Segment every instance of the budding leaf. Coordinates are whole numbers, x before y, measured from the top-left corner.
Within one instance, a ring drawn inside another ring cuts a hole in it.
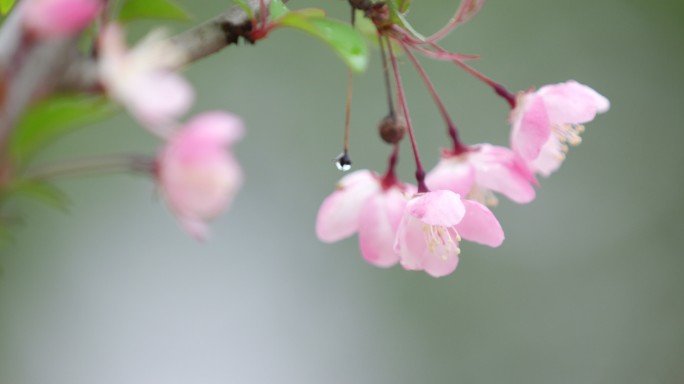
[[[15,161],[21,165],[26,163],[30,157],[43,147],[57,139],[85,125],[93,123],[106,117],[113,113],[115,109],[105,98],[82,95],[61,95],[40,102],[27,111],[17,125],[9,144],[9,152]]]
[[[425,41],[427,39],[415,30],[407,20],[404,15],[400,8],[401,4],[399,5],[394,1],[390,1],[386,4],[388,4],[390,16],[392,23],[402,28],[410,34],[414,38],[421,41]],[[407,6],[404,7],[408,10]],[[401,0],[397,2],[401,3]]]
[[[0,0],[0,14],[5,15],[9,13],[9,12],[13,7],[16,1],[17,0]]]
[[[191,19],[188,13],[175,3],[169,0],[126,0],[120,10],[118,19],[123,22],[146,19],[182,21],[187,21]]]
[[[402,13],[406,13],[409,9],[412,4],[412,0],[394,0],[397,6],[398,11]]]
[[[271,0],[269,4],[269,11],[271,20],[273,20],[277,19],[286,14],[290,12],[288,8],[287,8],[282,0]]]
[[[254,14],[252,8],[247,4],[246,0],[233,0],[233,3],[242,9],[247,15],[250,19],[254,19]]]
[[[368,49],[364,39],[362,33],[357,30],[348,24],[323,17],[321,13],[313,10],[307,10],[304,12],[289,12],[278,19],[278,26],[284,26],[294,28],[308,33],[322,40],[332,48],[353,71],[358,72],[364,71],[368,63]]]

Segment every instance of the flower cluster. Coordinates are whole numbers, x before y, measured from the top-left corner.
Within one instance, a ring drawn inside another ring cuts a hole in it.
[[[241,168],[230,151],[230,147],[242,137],[244,129],[241,119],[231,114],[217,111],[201,113],[183,124],[180,119],[190,108],[194,99],[193,87],[176,71],[187,61],[183,50],[173,45],[163,31],[154,31],[132,48],[127,47],[122,26],[114,21],[107,21],[109,3],[104,0],[24,0],[19,3],[13,12],[18,23],[19,37],[7,42],[17,45],[17,52],[43,44],[68,43],[73,47],[80,36],[96,19],[101,22],[93,26],[95,45],[91,48],[96,62],[98,84],[92,87],[94,92],[102,92],[123,106],[140,124],[165,142],[154,159],[145,158],[144,166],[131,166],[131,170],[146,172],[154,178],[162,195],[185,229],[196,238],[205,238],[208,233],[206,222],[221,213],[231,202],[243,180]],[[116,163],[125,165],[137,161],[130,159]],[[17,62],[27,55],[17,54]],[[0,85],[4,75],[0,70]]]
[[[166,141],[157,158],[155,172],[162,193],[186,230],[195,237],[201,239],[208,235],[206,221],[215,217],[228,206],[242,183],[242,174],[240,166],[229,151],[231,145],[242,137],[244,130],[242,120],[234,115],[218,111],[201,113],[184,124],[178,123],[179,118],[189,109],[194,98],[193,90],[187,81],[173,70],[183,61],[182,53],[166,40],[164,32],[154,31],[131,50],[126,47],[121,28],[116,24],[110,24],[101,31],[99,45],[100,50],[99,71],[101,82],[108,94],[123,105],[141,124]]]
[[[492,247],[499,247],[504,239],[503,229],[490,209],[497,204],[499,194],[519,204],[530,203],[536,196],[537,175],[548,176],[559,168],[565,157],[569,146],[580,144],[583,125],[609,109],[608,100],[588,86],[572,81],[511,94],[501,85],[481,74],[465,63],[470,56],[447,52],[436,42],[458,25],[471,19],[482,7],[483,1],[464,0],[456,15],[446,27],[430,38],[419,37],[393,24],[390,19],[394,8],[376,4],[357,4],[376,25],[383,61],[387,55],[392,65],[396,93],[410,139],[416,163],[417,187],[399,182],[394,175],[399,140],[391,141],[385,138],[387,118],[380,124],[381,137],[395,146],[387,173],[382,176],[366,170],[354,172],[340,180],[336,191],[325,199],[318,213],[316,228],[319,239],[325,242],[334,242],[358,233],[360,251],[366,261],[380,267],[389,267],[398,263],[406,270],[422,270],[435,278],[453,273],[458,263],[460,250],[459,243],[463,239]],[[465,146],[459,139],[457,129],[414,52],[435,59],[449,61],[464,69],[489,86],[510,105],[510,145],[506,147],[485,143]],[[443,149],[439,163],[427,174],[423,171],[392,44],[400,46],[423,79],[444,118],[452,144],[449,149]],[[395,116],[388,66],[385,62],[390,117]]]
[[[459,244],[462,238],[494,247],[498,246],[503,242],[504,236],[500,225],[490,210],[479,202],[462,197],[449,189],[417,194],[415,186],[402,184],[391,176],[381,177],[367,170],[360,170],[350,174],[341,180],[336,191],[325,200],[319,211],[316,226],[317,235],[322,241],[331,242],[340,240],[358,232],[360,251],[365,260],[379,267],[391,267],[399,261],[404,268],[412,270],[423,270],[435,277],[447,275],[456,268],[460,251]]]
[[[77,46],[83,31],[93,31],[94,38],[84,58],[97,74],[86,91],[105,95],[122,106],[145,128],[165,142],[156,155],[131,169],[152,175],[166,201],[185,229],[196,238],[207,237],[207,223],[230,205],[243,180],[241,169],[230,149],[244,134],[243,122],[236,116],[222,111],[205,112],[183,121],[194,100],[193,88],[178,72],[180,67],[241,37],[252,45],[279,27],[294,27],[326,41],[353,70],[361,71],[367,64],[366,45],[355,24],[362,13],[368,31],[378,43],[383,65],[388,111],[379,122],[379,137],[393,147],[387,170],[382,175],[368,170],[358,170],[341,179],[335,192],[324,200],[317,217],[316,233],[323,242],[335,242],[358,233],[360,252],[366,261],[381,268],[399,264],[407,270],[421,270],[435,277],[449,275],[458,265],[461,241],[467,240],[495,248],[503,244],[504,231],[491,209],[501,196],[523,205],[535,199],[539,175],[546,177],[559,168],[571,146],[579,144],[585,124],[610,108],[608,100],[591,88],[574,80],[513,93],[467,64],[478,57],[446,51],[438,42],[459,26],[473,19],[484,6],[484,0],[462,0],[455,14],[445,26],[430,37],[421,36],[404,17],[413,2],[402,0],[348,0],[353,9],[352,26],[327,18],[321,10],[289,11],[282,1],[241,3],[239,13],[187,33],[192,39],[169,39],[163,31],[153,31],[132,48],[127,47],[122,26],[108,18],[112,4],[104,0],[24,0],[17,5],[13,18],[5,24],[14,25],[19,33],[0,36],[0,97],[7,89],[14,91],[12,76],[18,73],[27,58],[41,57],[46,51],[63,62],[66,56],[79,56]],[[510,141],[507,146],[484,143],[468,145],[460,140],[456,125],[420,63],[418,55],[454,64],[483,83],[509,104]],[[450,142],[437,165],[428,173],[423,168],[401,78],[396,50],[401,50],[423,80],[443,119]],[[27,92],[26,103],[64,86],[50,70],[25,75],[37,89]],[[415,164],[416,185],[400,181],[395,172],[402,139],[409,139]],[[343,151],[336,163],[343,172],[352,168],[348,149],[352,91],[350,75]],[[12,126],[15,113],[0,112],[0,144]],[[192,41],[205,47],[190,47]],[[69,66],[60,61],[59,69]]]
[[[578,145],[582,124],[592,120],[596,114],[607,110],[609,106],[607,99],[588,87],[573,81],[565,83],[545,86],[536,91],[521,92],[518,96],[518,103],[511,113],[511,148],[486,144],[478,144],[458,151],[443,150],[441,160],[424,180],[429,191],[418,192],[416,187],[395,181],[392,169],[384,178],[366,170],[357,171],[341,179],[335,192],[324,200],[318,214],[316,228],[319,239],[325,242],[335,242],[358,232],[360,251],[365,260],[379,267],[389,267],[399,263],[407,270],[423,270],[435,278],[449,274],[456,268],[460,251],[459,242],[463,239],[496,248],[504,241],[504,233],[497,219],[487,206],[497,205],[496,192],[518,203],[528,203],[535,198],[536,173],[547,176],[559,167],[568,149],[567,144]]]

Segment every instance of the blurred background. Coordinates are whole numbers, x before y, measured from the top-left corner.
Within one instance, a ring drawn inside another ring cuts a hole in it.
[[[212,240],[200,244],[184,234],[147,179],[125,175],[63,181],[61,185],[74,201],[68,216],[28,202],[20,207],[28,224],[18,231],[16,244],[0,250],[0,384],[416,383],[684,383],[684,182],[683,69],[684,3],[677,1],[604,0],[600,1],[491,0],[475,19],[444,40],[446,48],[483,57],[472,65],[515,91],[576,78],[610,98],[613,108],[588,125],[583,145],[572,149],[561,170],[541,183],[536,201],[523,207],[503,200],[495,211],[508,237],[499,250],[464,243],[460,266],[453,275],[436,280],[422,273],[372,267],[361,260],[355,238],[331,245],[319,244],[313,230],[317,209],[342,175],[332,164],[342,145],[346,75],[343,65],[323,44],[295,31],[278,30],[256,46],[232,47],[189,68],[186,73],[198,90],[195,112],[221,108],[242,115],[250,130],[236,150],[246,175],[246,183],[230,211],[214,223]],[[490,90],[452,65],[423,60],[468,143],[508,143],[507,105]],[[379,61],[375,51],[368,73],[355,78],[351,155],[356,168],[384,169],[389,148],[376,137],[376,123],[386,112]],[[159,143],[124,114],[58,142],[42,159],[131,150],[153,153]],[[442,120],[418,77],[406,62],[402,67],[421,152],[429,168],[438,160],[438,147],[447,145]],[[425,33],[435,31],[455,10],[457,1],[416,2],[410,18]],[[184,1],[199,22],[223,10],[227,3]],[[346,2],[292,0],[290,7],[319,6],[346,20]],[[407,181],[413,171],[406,141],[400,169]],[[189,26],[173,24],[177,32]]]

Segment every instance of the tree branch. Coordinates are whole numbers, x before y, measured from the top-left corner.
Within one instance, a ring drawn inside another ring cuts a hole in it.
[[[252,29],[251,19],[239,6],[233,6],[225,12],[195,27],[170,38],[169,40],[181,53],[182,60],[178,61],[173,69],[177,70],[191,63],[213,54],[232,44],[237,44],[240,37],[245,37]],[[65,72],[60,85],[60,90],[75,91],[94,91],[98,89],[97,63],[95,59],[83,57],[79,60],[73,61]],[[260,0],[247,0],[248,4],[257,19],[260,11]],[[270,0],[265,0],[264,4],[268,7]]]

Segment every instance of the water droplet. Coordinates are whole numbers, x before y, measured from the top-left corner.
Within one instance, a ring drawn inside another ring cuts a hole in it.
[[[344,152],[337,157],[335,161],[336,167],[341,171],[349,171],[351,168],[351,164],[352,164],[351,160],[346,152]]]

